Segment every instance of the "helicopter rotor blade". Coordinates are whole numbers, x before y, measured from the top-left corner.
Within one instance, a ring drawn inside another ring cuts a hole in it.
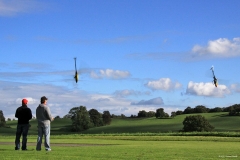
[[[75,71],[77,71],[76,60],[77,58],[76,57],[74,58],[75,62]]]

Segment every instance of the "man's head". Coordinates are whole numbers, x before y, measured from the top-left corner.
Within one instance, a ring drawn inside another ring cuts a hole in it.
[[[44,96],[42,97],[41,98],[41,104],[43,104],[47,102],[48,98]]]
[[[22,99],[22,103],[23,105],[27,105],[28,101],[27,99]]]

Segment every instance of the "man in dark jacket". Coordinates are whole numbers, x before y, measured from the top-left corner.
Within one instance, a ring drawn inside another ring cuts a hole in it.
[[[22,134],[22,145],[21,149],[23,150],[27,150],[27,139],[28,131],[30,126],[29,124],[29,120],[32,119],[32,114],[31,109],[27,107],[28,100],[27,99],[23,99],[22,102],[22,106],[18,107],[15,114],[15,117],[18,118],[18,122],[16,134],[15,145],[15,150],[20,150],[20,138]]]

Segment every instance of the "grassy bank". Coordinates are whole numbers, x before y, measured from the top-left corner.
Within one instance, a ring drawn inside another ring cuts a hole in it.
[[[187,115],[180,115],[173,118],[164,119],[148,118],[113,118],[111,125],[103,126],[101,127],[91,128],[87,130],[79,133],[84,134],[118,134],[125,133],[125,134],[129,133],[133,134],[146,133],[164,134],[165,133],[173,135],[190,134],[197,134],[195,133],[183,133],[179,132],[183,127],[182,123],[184,119]],[[229,113],[222,112],[217,113],[206,113],[202,114],[215,128],[214,132],[211,133],[217,136],[220,135],[230,135],[228,136],[236,135],[240,130],[240,116],[236,116],[232,117],[226,115]],[[70,131],[71,123],[72,123],[70,119],[57,119],[51,123],[51,135],[68,134],[75,134]],[[17,121],[8,121],[6,125],[10,128],[0,128],[0,135],[14,135],[16,131]],[[29,135],[37,135],[37,123],[35,119],[30,122],[32,126],[29,131]],[[208,133],[199,133],[206,135],[210,133]]]

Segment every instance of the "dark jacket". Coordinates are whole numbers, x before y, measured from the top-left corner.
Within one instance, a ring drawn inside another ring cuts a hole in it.
[[[18,118],[18,124],[29,124],[29,120],[32,119],[32,114],[31,109],[26,106],[27,105],[23,105],[21,106],[16,110],[15,117]]]

